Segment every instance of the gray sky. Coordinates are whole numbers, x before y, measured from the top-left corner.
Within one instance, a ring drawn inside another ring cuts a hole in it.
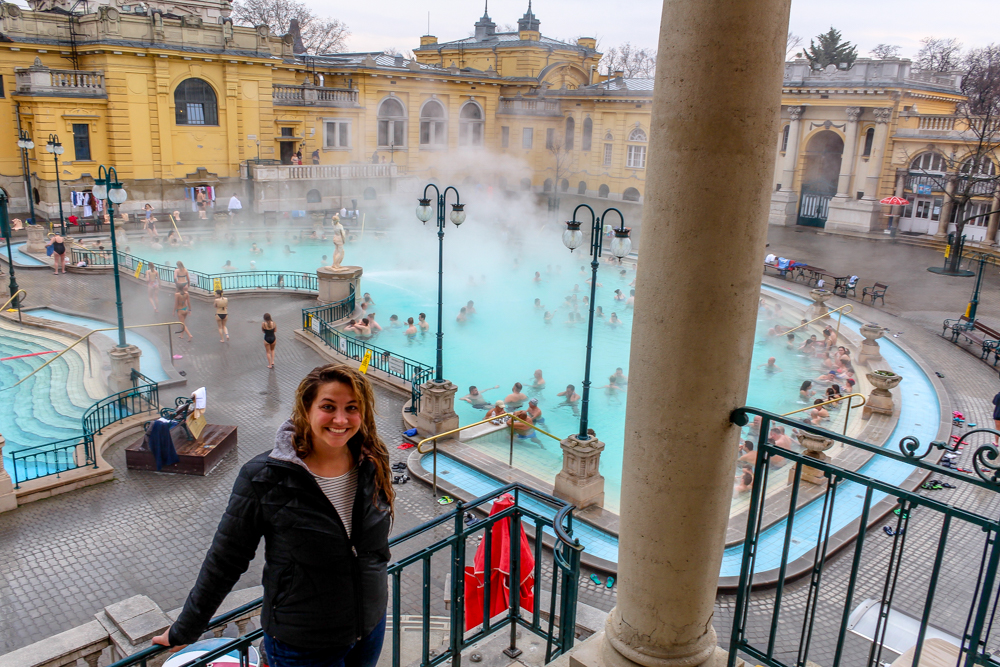
[[[808,40],[832,25],[842,31],[844,38],[859,45],[859,55],[867,57],[870,48],[879,43],[900,44],[904,58],[915,55],[922,36],[957,37],[967,46],[980,46],[1000,39],[1000,11],[995,0],[955,0],[949,4],[928,0],[793,0],[789,29]],[[380,50],[392,46],[405,51],[419,46],[419,36],[426,32],[429,10],[431,33],[443,41],[467,37],[484,9],[481,1],[427,0],[381,0],[377,2],[335,2],[331,0],[306,0],[318,13],[337,17],[346,22],[353,33],[348,45],[351,50]],[[655,0],[632,0],[628,3],[591,0],[533,0],[533,11],[541,21],[542,32],[547,36],[564,39],[584,35],[597,37],[604,49],[626,41],[642,46],[655,47],[662,4]],[[499,24],[514,23],[525,11],[528,0],[491,0],[490,16]]]

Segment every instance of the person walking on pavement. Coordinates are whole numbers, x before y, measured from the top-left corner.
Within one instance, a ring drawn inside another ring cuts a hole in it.
[[[216,297],[214,304],[216,311],[216,317],[217,325],[220,337],[220,344],[230,340],[226,323],[228,312],[228,298],[224,297],[222,288],[215,291]]]

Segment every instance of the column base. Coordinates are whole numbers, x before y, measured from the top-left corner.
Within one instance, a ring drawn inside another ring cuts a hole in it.
[[[113,394],[130,389],[134,386],[131,379],[131,370],[141,371],[140,364],[141,351],[136,345],[128,345],[124,347],[113,347],[109,352],[111,364],[111,372],[108,378],[108,384],[109,392]]]
[[[420,411],[417,415],[417,429],[420,436],[426,438],[459,428],[459,418],[454,409],[454,400],[458,387],[449,381],[445,380],[440,383],[430,381],[421,385]]]
[[[599,473],[600,455],[606,445],[595,437],[582,441],[577,433],[560,442],[563,453],[563,469],[555,478],[553,495],[570,503],[582,510],[592,506],[603,507],[605,494],[605,478]]]
[[[867,233],[877,228],[881,205],[873,200],[857,200],[845,195],[837,195],[830,201],[828,218],[825,225],[825,230],[829,232],[853,232]]]
[[[602,630],[575,646],[569,652],[552,663],[552,667],[640,667],[649,667],[655,663],[636,663],[622,655],[609,644],[606,635],[606,631]],[[663,667],[725,667],[728,660],[728,653],[721,648],[715,646],[701,662],[693,662],[682,659],[678,661],[673,660],[662,662],[658,661],[654,664]],[[745,667],[746,662],[737,658],[736,667]]]
[[[317,268],[318,288],[318,301],[322,304],[340,301],[347,298],[350,294],[350,285],[354,286],[356,297],[360,297],[360,279],[363,273],[362,267],[356,266],[343,266],[335,268],[329,266]]]
[[[771,200],[769,214],[769,224],[783,226],[793,226],[796,224],[798,200],[799,192],[792,190],[781,190],[771,193]]]

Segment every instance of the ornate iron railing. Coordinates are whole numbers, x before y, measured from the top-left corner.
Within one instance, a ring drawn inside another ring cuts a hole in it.
[[[20,483],[88,466],[97,467],[97,461],[94,437],[110,425],[134,415],[159,411],[158,383],[132,368],[131,374],[132,388],[111,395],[96,402],[85,411],[81,419],[83,433],[78,436],[18,450],[11,453],[14,488],[20,488]]]
[[[390,591],[388,614],[392,620],[388,644],[392,652],[392,667],[401,667],[403,602],[402,585],[404,575],[412,571],[420,578],[422,594],[420,609],[407,610],[420,618],[422,636],[420,667],[432,667],[450,661],[454,667],[460,667],[462,650],[505,628],[510,628],[510,646],[504,652],[513,657],[521,653],[516,644],[518,628],[523,628],[546,640],[546,663],[571,649],[575,640],[576,614],[580,560],[583,548],[573,536],[573,507],[564,501],[520,484],[509,484],[466,504],[459,501],[451,511],[390,539],[390,546],[394,553],[410,552],[389,565]],[[465,631],[465,587],[467,547],[482,539],[487,574],[504,565],[492,563],[494,532],[509,531],[510,547],[509,580],[521,581],[522,565],[520,544],[522,520],[530,527],[529,545],[533,558],[533,604],[526,610],[521,603],[519,586],[510,586],[509,602],[503,616],[491,614],[491,585],[483,586],[483,623]],[[432,559],[438,553],[447,553],[450,578],[450,629],[447,648],[433,655],[430,643]],[[242,665],[246,662],[250,646],[262,638],[264,630],[255,630],[189,663],[187,667],[205,667],[219,657],[234,650],[239,650]],[[514,504],[490,517],[467,523],[466,514],[477,509],[482,511],[499,496],[506,493],[513,494]],[[154,645],[115,663],[111,667],[146,666],[151,659],[168,649]],[[209,629],[220,628],[260,607],[262,598],[211,620]],[[542,606],[543,573],[551,574],[548,609]],[[421,538],[450,528],[450,534],[425,547]],[[547,538],[552,545],[547,559],[543,546]]]
[[[258,271],[209,274],[189,270],[190,288],[208,293],[221,289],[228,291],[251,290],[284,290],[318,293],[318,280],[315,273],[280,271]],[[160,265],[119,250],[118,255],[119,271],[134,275],[143,274],[150,269],[155,270],[160,281],[173,284],[175,267]],[[71,248],[72,264],[85,260],[89,266],[113,266],[112,251]]]
[[[422,392],[421,388],[422,384],[428,380],[433,373],[433,368],[427,367],[412,377],[411,382],[411,397],[410,406],[406,408],[406,411],[413,414],[419,413],[421,405]]]
[[[354,284],[352,282],[349,286],[349,294],[347,298],[339,301],[304,309],[302,311],[302,321],[303,329],[313,330],[313,320],[320,320],[330,323],[341,321],[351,316],[355,309],[356,301]]]
[[[996,495],[1000,488],[1000,452],[993,441],[997,431],[976,428],[946,442],[921,443],[912,436],[904,437],[894,451],[761,410],[744,407],[733,412],[732,421],[742,426],[758,415],[756,455],[730,644],[730,667],[742,653],[750,664],[777,666],[815,664],[881,666],[890,652],[915,651],[911,664],[919,664],[925,641],[931,637],[954,636],[954,664],[999,666],[1000,632],[993,626],[997,612],[1000,520],[996,515]],[[776,425],[796,434],[805,449],[778,446],[768,437]],[[839,561],[840,573],[832,583],[823,574],[836,550],[852,546],[854,554]],[[915,630],[906,647],[886,633],[891,623],[897,636],[905,615]],[[922,486],[927,494],[884,481],[890,468],[897,467],[893,479],[907,478],[907,486],[917,487],[926,476],[935,478]],[[949,497],[964,503],[949,504],[932,495],[949,487],[970,492]],[[775,586],[774,594],[754,600],[752,615],[750,591],[755,586]],[[789,486],[777,491],[767,486],[769,475],[788,475]],[[966,445],[972,452],[970,469],[959,467],[956,457]],[[871,457],[866,464],[850,467],[841,463],[859,453]],[[787,588],[795,571],[809,577],[805,587]],[[884,516],[890,520],[883,530],[867,534],[868,526]],[[840,444],[846,457],[828,458],[821,451]],[[872,541],[892,539],[884,548],[870,547]],[[774,568],[775,546],[780,543],[780,555]],[[865,621],[866,610],[874,609],[873,620]],[[823,632],[813,634],[818,620]]]

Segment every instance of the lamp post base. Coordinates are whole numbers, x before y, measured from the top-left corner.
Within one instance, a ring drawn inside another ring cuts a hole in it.
[[[108,379],[109,393],[115,393],[133,388],[131,376],[132,368],[140,372],[140,363],[141,351],[136,345],[128,345],[124,347],[113,347],[109,352],[111,364],[111,372]]]
[[[421,385],[420,410],[417,415],[417,430],[421,437],[430,437],[459,428],[459,418],[454,409],[454,402],[458,387],[449,381],[445,380],[440,383],[429,381]]]
[[[605,479],[599,472],[600,457],[605,445],[595,437],[582,441],[577,433],[560,442],[563,453],[563,469],[556,477],[554,487],[554,495],[571,503],[581,510],[592,506],[603,507]]]

